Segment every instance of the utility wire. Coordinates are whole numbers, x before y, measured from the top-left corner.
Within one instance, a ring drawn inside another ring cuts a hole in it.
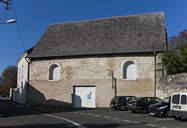
[[[14,1],[12,0],[12,3],[14,15],[16,19],[16,21],[19,37],[20,35],[20,42],[23,49],[25,52],[25,48],[22,36],[19,24],[18,19],[16,12],[15,6],[14,5]]]

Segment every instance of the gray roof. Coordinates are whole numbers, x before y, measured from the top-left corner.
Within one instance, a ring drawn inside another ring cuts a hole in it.
[[[144,52],[148,52],[161,51],[164,47],[166,42],[166,38],[164,18],[164,12],[160,12],[158,13],[153,13],[134,15],[128,16],[114,17],[102,19],[90,20],[83,21],[58,24],[51,24],[47,30],[38,42],[34,48],[29,56],[30,58],[61,57],[73,56],[86,55],[114,54]]]
[[[32,51],[34,47],[30,47],[32,48],[28,49],[25,51],[24,52],[21,56],[17,61],[18,64],[19,62],[26,54],[26,59],[28,56]]]

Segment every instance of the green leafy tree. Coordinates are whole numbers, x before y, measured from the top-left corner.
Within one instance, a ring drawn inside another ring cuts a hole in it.
[[[187,30],[183,30],[185,31],[180,32],[178,36],[176,37],[174,37],[170,38],[169,43],[168,50],[163,54],[162,61],[167,71],[167,74],[175,74],[180,73],[187,72]]]
[[[166,68],[168,74],[175,74],[179,72],[180,72],[180,63],[178,63],[178,59],[177,52],[173,50],[169,50],[165,52],[162,58],[162,61]]]

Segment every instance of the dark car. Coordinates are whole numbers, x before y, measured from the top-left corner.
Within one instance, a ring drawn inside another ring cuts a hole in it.
[[[161,99],[157,97],[138,97],[135,99],[130,101],[130,103],[129,101],[127,105],[127,109],[131,111],[132,112],[149,113],[148,112],[149,107],[152,103],[153,104],[157,103],[161,101]]]
[[[110,107],[115,110],[127,110],[126,107],[127,102],[129,102],[131,100],[137,98],[134,96],[116,96],[111,100],[110,105]]]
[[[150,104],[149,110],[149,114],[153,116],[159,116],[170,117],[170,112],[169,114],[170,108],[170,103],[171,97],[168,97],[164,98],[161,102],[151,105]]]

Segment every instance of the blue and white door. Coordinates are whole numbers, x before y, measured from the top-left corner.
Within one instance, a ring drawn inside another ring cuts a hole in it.
[[[74,107],[80,107],[91,108],[95,108],[95,87],[93,86],[86,86],[88,87],[84,86],[84,87],[82,86],[78,87],[80,86],[75,86],[74,89]]]

